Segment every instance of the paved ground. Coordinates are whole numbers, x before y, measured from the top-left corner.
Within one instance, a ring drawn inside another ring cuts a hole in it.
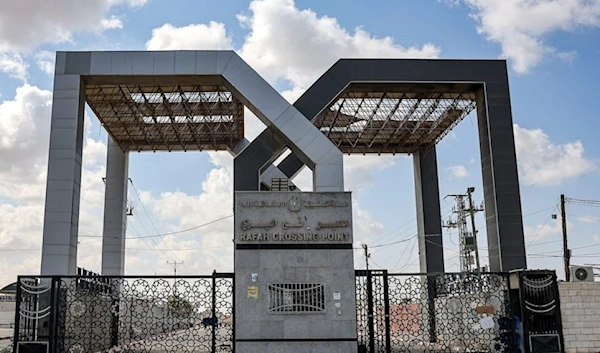
[[[178,332],[163,340],[154,340],[146,346],[152,353],[165,352],[173,353],[179,351],[196,352],[200,353],[206,348],[205,352],[209,353],[212,344],[211,339],[211,333],[203,328],[192,328],[194,329],[183,330]],[[217,333],[216,344],[217,349],[216,352],[230,352],[233,350],[230,349],[232,342],[227,340],[230,338],[226,329],[219,329]]]
[[[14,329],[4,328],[0,328],[0,336],[1,338],[8,337],[12,337],[14,334]],[[0,350],[10,345],[10,339],[3,339],[1,340],[0,341]]]
[[[157,353],[176,353],[180,352],[211,353],[212,337],[211,329],[200,326],[189,329],[179,330],[169,334],[151,338],[144,339],[118,347],[114,347],[108,352],[116,352],[126,350],[132,352]],[[217,330],[216,341],[217,353],[232,352],[232,345],[230,332],[225,326]]]

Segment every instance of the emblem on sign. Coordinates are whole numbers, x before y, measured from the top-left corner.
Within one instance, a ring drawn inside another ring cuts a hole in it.
[[[301,208],[301,203],[300,199],[296,196],[294,196],[289,200],[288,205],[288,207],[289,211],[294,212],[298,212]]]

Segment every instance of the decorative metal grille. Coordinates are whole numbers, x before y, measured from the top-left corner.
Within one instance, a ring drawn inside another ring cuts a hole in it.
[[[49,342],[50,353],[61,352],[77,353],[127,351],[194,352],[233,352],[233,274],[214,274],[213,276],[195,277],[154,277],[148,278],[89,276],[18,278],[15,342],[26,341]],[[36,284],[30,285],[32,279]]]
[[[268,284],[269,300],[269,313],[276,314],[296,314],[300,313],[309,314],[325,313],[325,292],[323,284],[305,283],[283,283],[279,284]]]
[[[511,324],[513,319],[510,306],[508,276],[504,274],[481,274],[471,273],[449,274],[389,274],[385,271],[360,271],[356,272],[357,300],[357,317],[359,352],[367,353],[384,352],[514,352],[514,329]]]

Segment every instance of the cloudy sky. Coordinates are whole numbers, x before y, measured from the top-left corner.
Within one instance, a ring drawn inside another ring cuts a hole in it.
[[[234,49],[292,102],[325,70],[341,57],[506,58],[509,63],[513,112],[530,268],[556,268],[562,276],[560,219],[552,219],[561,192],[572,198],[600,200],[600,140],[597,136],[600,126],[595,107],[600,89],[597,60],[600,55],[600,0],[424,0],[420,1],[266,0],[96,0],[90,1],[68,0],[0,0],[0,285],[14,280],[16,275],[39,273],[54,57],[55,50]],[[171,274],[167,261],[184,261],[177,273],[190,274],[232,270],[232,158],[226,153],[135,153],[130,156],[130,203],[135,210],[129,218],[126,274]],[[346,189],[353,191],[356,241],[372,245],[371,266],[402,272],[418,272],[412,158],[404,156],[345,157]],[[100,268],[101,225],[107,136],[94,116],[87,111],[80,225],[79,265],[95,272]],[[476,117],[468,116],[438,147],[441,195],[463,192],[475,185],[477,202],[482,200]],[[570,242],[576,264],[600,263],[600,207],[569,204],[567,208]],[[446,269],[458,271],[456,230],[444,234]],[[487,263],[484,216],[481,212],[476,221],[481,231],[483,262]],[[252,139],[264,127],[249,115],[247,137]],[[451,216],[453,200],[442,200],[443,217]],[[309,174],[302,173],[296,183],[309,188]],[[364,261],[357,252],[356,267],[364,267]]]

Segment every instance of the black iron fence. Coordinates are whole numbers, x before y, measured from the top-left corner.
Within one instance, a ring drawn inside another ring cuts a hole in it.
[[[233,300],[234,296],[233,273],[215,273],[209,276],[147,277],[118,277],[87,275],[56,277],[18,277],[15,323],[14,353],[18,347],[32,349],[41,348],[51,353],[65,352],[74,353],[125,351],[200,352],[234,352]]]
[[[215,273],[209,276],[149,277],[109,277],[83,272],[78,276],[44,277],[22,276],[18,278],[13,352],[47,352],[52,353],[123,352],[234,352],[234,281],[232,273]],[[401,352],[554,352],[563,350],[559,299],[555,273],[547,271],[527,271],[513,274],[497,273],[391,274],[384,270],[356,270],[357,329],[359,353]]]
[[[389,274],[383,270],[356,270],[357,327],[358,331],[359,353],[392,352],[516,352],[517,348],[515,344],[514,315],[511,309],[508,274],[492,273],[398,274]]]

